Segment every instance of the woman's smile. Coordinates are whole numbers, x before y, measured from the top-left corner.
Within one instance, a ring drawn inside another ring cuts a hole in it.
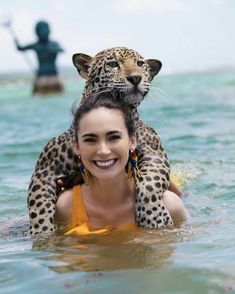
[[[117,160],[118,159],[110,159],[108,160],[101,160],[103,161],[99,160],[93,161],[94,164],[98,167],[102,169],[108,169],[112,167],[113,167]]]

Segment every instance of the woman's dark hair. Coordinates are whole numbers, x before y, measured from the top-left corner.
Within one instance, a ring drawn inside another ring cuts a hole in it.
[[[81,119],[83,115],[88,113],[94,109],[96,109],[100,107],[104,107],[110,109],[115,109],[121,111],[123,115],[125,123],[129,136],[133,136],[136,130],[136,126],[132,110],[128,104],[119,101],[121,101],[118,96],[120,94],[114,94],[110,92],[104,92],[106,93],[94,94],[90,95],[84,98],[83,97],[83,102],[78,107],[74,104],[72,108],[72,112],[74,116],[73,122],[73,126],[75,135],[75,139],[77,143],[78,142],[78,138],[79,122]]]

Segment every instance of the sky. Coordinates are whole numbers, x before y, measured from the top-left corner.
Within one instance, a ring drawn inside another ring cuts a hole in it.
[[[10,33],[2,24],[10,17],[13,28],[21,44],[24,45],[37,40],[34,31],[35,23],[40,20],[47,20],[51,27],[51,39],[58,41],[65,52],[58,57],[58,65],[72,67],[71,56],[77,52],[82,52],[93,56],[101,50],[112,47],[123,46],[134,49],[146,58],[155,58],[161,60],[163,64],[162,72],[168,73],[177,72],[197,71],[226,68],[235,68],[235,0],[39,0],[0,0],[0,73],[15,71],[29,71],[29,67],[22,53],[16,51]],[[36,60],[33,53],[27,53],[28,57],[35,66]]]

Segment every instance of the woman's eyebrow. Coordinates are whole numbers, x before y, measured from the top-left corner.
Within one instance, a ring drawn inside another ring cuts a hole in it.
[[[86,133],[82,135],[82,138],[91,137],[97,138],[96,137],[98,136],[92,133]]]
[[[121,134],[121,131],[115,130],[113,131],[111,131],[107,133],[107,135],[120,134]]]
[[[82,135],[82,138],[88,138],[86,137],[92,138],[96,138],[97,136],[96,134],[92,133],[86,133]],[[108,136],[117,134],[116,135],[118,134],[119,136],[121,133],[121,131],[117,130],[112,130],[114,131],[110,131],[105,134]]]

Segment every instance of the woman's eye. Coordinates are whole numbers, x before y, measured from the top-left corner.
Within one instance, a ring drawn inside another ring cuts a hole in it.
[[[143,61],[139,60],[138,62],[137,60],[137,64],[140,68],[141,67],[146,63]]]
[[[109,139],[111,141],[117,140],[121,138],[119,135],[112,135],[114,136],[110,136]]]
[[[119,66],[118,62],[114,61],[109,61],[108,63],[107,61],[107,65],[113,68],[118,67],[119,67]]]
[[[93,138],[87,138],[82,141],[86,143],[92,143],[97,141]]]

